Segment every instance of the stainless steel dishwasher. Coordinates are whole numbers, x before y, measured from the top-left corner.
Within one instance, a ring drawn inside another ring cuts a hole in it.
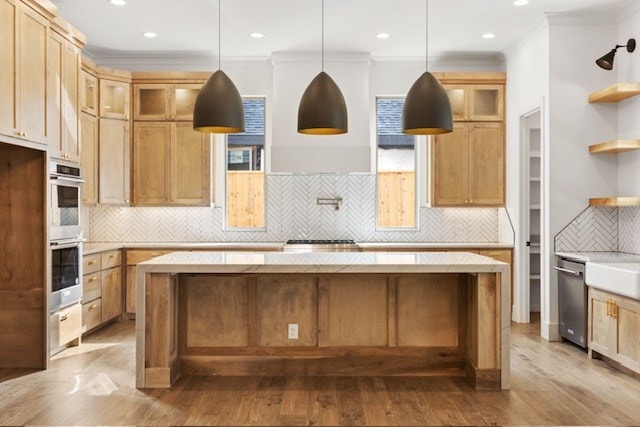
[[[587,321],[588,299],[588,289],[584,280],[585,266],[584,262],[580,262],[575,260],[561,259],[558,264],[554,269],[558,271],[558,293],[560,332],[561,336],[583,348],[587,348]]]

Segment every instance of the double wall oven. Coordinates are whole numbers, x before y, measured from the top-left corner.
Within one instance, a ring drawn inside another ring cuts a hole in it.
[[[50,300],[50,312],[54,311],[77,302],[82,298],[82,236],[81,213],[81,190],[82,182],[80,168],[50,162],[50,207],[49,211],[50,225],[49,229],[51,258],[51,272],[52,292]]]

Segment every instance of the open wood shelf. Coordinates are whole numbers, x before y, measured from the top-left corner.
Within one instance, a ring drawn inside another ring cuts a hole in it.
[[[610,197],[606,198],[589,198],[589,206],[640,206],[640,197]]]
[[[615,103],[636,95],[640,94],[640,83],[618,83],[592,93],[589,96],[589,103]]]
[[[640,149],[640,140],[634,139],[618,139],[597,144],[589,146],[589,150],[590,154],[615,154]]]

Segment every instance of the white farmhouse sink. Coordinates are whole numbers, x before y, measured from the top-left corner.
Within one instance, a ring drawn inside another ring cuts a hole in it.
[[[587,285],[606,291],[636,299],[640,299],[640,263],[597,263],[587,262],[586,265],[585,280]]]

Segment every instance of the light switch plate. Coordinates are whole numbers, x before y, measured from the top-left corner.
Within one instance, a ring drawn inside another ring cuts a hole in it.
[[[295,340],[299,339],[298,338],[298,324],[288,324],[288,339]]]

